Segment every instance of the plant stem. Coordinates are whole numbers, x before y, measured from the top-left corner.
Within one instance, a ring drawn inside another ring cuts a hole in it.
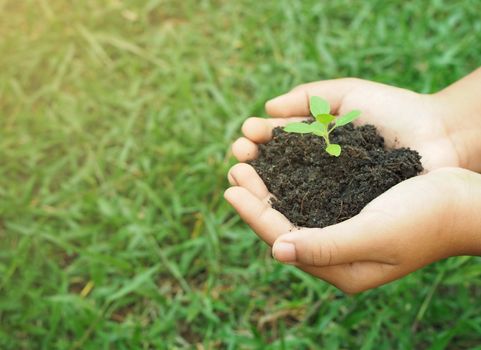
[[[326,147],[330,145],[329,137],[328,134],[325,136],[323,136],[324,139],[326,143]]]

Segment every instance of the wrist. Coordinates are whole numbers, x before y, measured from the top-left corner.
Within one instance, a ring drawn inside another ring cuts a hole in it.
[[[450,212],[444,215],[447,219],[443,224],[449,238],[448,243],[450,256],[463,255],[481,255],[481,175],[472,171],[459,168],[445,168],[437,171],[442,172],[445,176],[443,180],[449,185],[449,190],[446,194],[446,200],[450,202],[449,209]]]
[[[455,150],[457,151],[460,167],[474,171],[481,172],[481,130],[481,68],[466,77],[442,90],[434,94],[430,95],[434,109],[434,113],[442,118],[446,133],[452,142]]]

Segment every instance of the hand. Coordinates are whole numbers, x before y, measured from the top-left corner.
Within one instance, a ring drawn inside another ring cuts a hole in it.
[[[445,104],[441,102],[437,95],[423,95],[407,90],[353,78],[346,78],[305,84],[297,87],[287,94],[278,97],[266,103],[266,111],[273,119],[255,118],[248,118],[242,128],[245,137],[238,139],[232,146],[234,155],[242,162],[255,158],[257,154],[257,144],[266,142],[271,139],[271,132],[273,127],[304,119],[309,115],[308,98],[313,95],[319,96],[328,100],[334,113],[342,114],[357,109],[362,111],[361,117],[354,123],[359,124],[372,124],[376,126],[384,138],[388,146],[405,146],[417,150],[421,155],[424,168],[429,171],[437,168],[449,166],[456,167],[460,166],[460,159],[455,145],[451,139],[451,125],[447,121],[453,112],[447,108]]]
[[[355,293],[381,285],[399,278],[432,262],[455,255],[476,255],[481,253],[481,242],[479,231],[480,219],[474,224],[472,219],[481,208],[481,201],[473,198],[481,198],[481,175],[458,168],[445,168],[412,178],[395,186],[367,205],[359,215],[338,224],[323,228],[297,229],[279,212],[267,205],[268,192],[253,168],[246,164],[239,164],[230,171],[236,185],[227,190],[225,196],[242,217],[263,240],[273,247],[273,256],[280,261],[295,265],[301,269],[336,286],[347,293]]]
[[[437,179],[446,179],[445,170],[412,179],[397,186],[376,199],[357,216],[340,224],[322,229],[308,229],[279,237],[295,228],[286,218],[268,205],[269,192],[252,167],[246,164],[238,164],[229,171],[229,180],[234,187],[226,191],[226,198],[258,235],[270,245],[274,244],[274,254],[281,261],[292,260],[285,243],[290,242],[295,244],[296,259],[292,262],[302,269],[337,286],[344,291],[352,293],[374,287],[400,277],[428,263],[453,254],[453,245],[441,244],[434,238],[442,227],[438,216],[446,218],[444,210],[449,209],[449,204],[441,200],[445,190],[431,183],[441,183]],[[268,103],[266,109],[270,115],[281,118],[266,119],[250,118],[243,125],[244,138],[237,140],[233,146],[234,155],[242,162],[257,156],[257,143],[267,142],[271,137],[272,128],[286,123],[308,115],[308,96],[316,95],[329,99],[334,112],[342,113],[357,108],[364,111],[360,123],[371,123],[377,126],[389,145],[408,146],[418,150],[422,156],[423,164],[428,171],[445,166],[459,166],[459,158],[444,121],[442,110],[438,109],[432,96],[415,94],[409,91],[355,79],[343,79],[304,85]],[[412,242],[413,235],[417,235],[414,241],[416,250],[406,243]],[[429,193],[429,197],[423,194],[420,202],[420,193]]]

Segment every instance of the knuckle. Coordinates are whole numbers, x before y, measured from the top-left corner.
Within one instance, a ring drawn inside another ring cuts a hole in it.
[[[322,265],[323,249],[322,245],[320,245],[314,249],[311,249],[310,260],[310,264],[316,266],[320,266]]]
[[[308,264],[315,266],[328,266],[332,263],[336,248],[335,244],[332,242],[324,242],[326,243],[319,244],[314,247],[310,248],[310,254],[308,258]]]
[[[327,241],[326,241],[324,245],[322,260],[323,258],[323,264],[328,266],[332,264],[333,262],[333,258],[338,255],[339,251],[338,247],[335,241],[336,240],[331,239]]]

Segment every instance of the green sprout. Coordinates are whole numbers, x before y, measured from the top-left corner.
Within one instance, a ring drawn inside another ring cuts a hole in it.
[[[322,137],[325,141],[326,145],[325,150],[328,154],[338,157],[341,153],[341,146],[330,142],[329,136],[332,131],[338,127],[343,126],[353,121],[359,117],[361,112],[357,110],[353,110],[342,116],[336,117],[330,114],[330,104],[325,100],[316,96],[312,96],[310,99],[310,111],[315,120],[313,123],[309,124],[301,122],[295,122],[286,125],[283,130],[292,133],[302,133],[300,134],[310,133]]]

